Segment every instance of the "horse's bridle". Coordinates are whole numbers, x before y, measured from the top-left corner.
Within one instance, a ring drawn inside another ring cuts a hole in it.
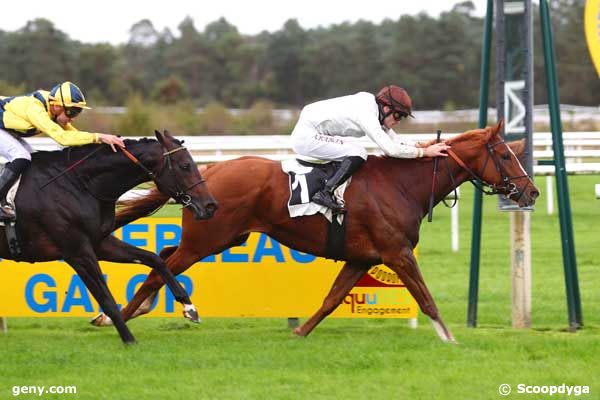
[[[124,148],[120,148],[127,157],[135,164],[145,171],[150,178],[159,186],[157,181],[162,175],[165,165],[175,178],[175,174],[171,160],[171,154],[175,153],[182,150],[188,150],[184,145],[168,151],[163,145],[163,158],[166,158],[166,163],[165,161],[157,175],[145,166],[132,154]],[[205,180],[201,177],[198,181],[192,184],[188,187],[182,190],[178,184],[176,179],[173,179],[175,183],[175,193],[170,195],[175,199],[177,203],[182,204],[184,208],[188,207],[192,205],[192,198],[187,192],[193,188],[205,182]]]
[[[517,185],[511,181],[524,178],[529,178],[529,175],[513,176],[509,176],[504,167],[497,157],[493,150],[497,145],[502,144],[506,145],[505,141],[501,139],[493,144],[487,143],[486,147],[488,155],[482,169],[484,171],[490,158],[494,162],[496,169],[502,178],[502,185],[489,184],[463,162],[457,154],[450,149],[447,150],[448,154],[458,163],[460,167],[467,171],[473,179],[469,180],[474,186],[486,195],[503,194],[507,199],[514,195],[518,195],[518,197],[512,200],[518,201],[523,195],[530,182],[520,191],[517,189]]]

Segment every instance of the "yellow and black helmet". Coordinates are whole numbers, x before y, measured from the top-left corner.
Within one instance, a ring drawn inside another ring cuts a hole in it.
[[[49,97],[50,104],[58,105],[64,107],[75,107],[83,109],[91,109],[86,104],[85,98],[79,87],[71,82],[67,81],[54,86],[51,90]]]

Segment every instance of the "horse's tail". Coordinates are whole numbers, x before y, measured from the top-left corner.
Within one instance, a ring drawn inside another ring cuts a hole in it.
[[[115,229],[117,229],[135,220],[152,214],[159,210],[169,200],[169,196],[162,193],[156,188],[152,188],[149,194],[129,200],[121,203],[116,214]]]

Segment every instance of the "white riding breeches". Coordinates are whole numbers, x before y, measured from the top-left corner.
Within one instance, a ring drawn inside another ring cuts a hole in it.
[[[4,157],[9,163],[18,158],[31,160],[31,154],[34,150],[26,141],[26,140],[19,136],[3,129],[0,129],[0,156]]]
[[[347,157],[358,156],[366,160],[367,158],[367,150],[361,145],[348,139],[348,137],[323,135],[318,132],[313,125],[300,119],[291,134],[292,148],[299,155],[323,160],[340,161]]]

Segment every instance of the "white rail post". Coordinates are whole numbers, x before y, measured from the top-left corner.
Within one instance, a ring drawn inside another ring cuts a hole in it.
[[[0,317],[0,331],[4,333],[7,333],[8,331],[8,326],[6,317]]]
[[[531,327],[531,252],[530,229],[530,212],[510,212],[511,237],[512,289],[512,324],[513,328],[527,328]]]

